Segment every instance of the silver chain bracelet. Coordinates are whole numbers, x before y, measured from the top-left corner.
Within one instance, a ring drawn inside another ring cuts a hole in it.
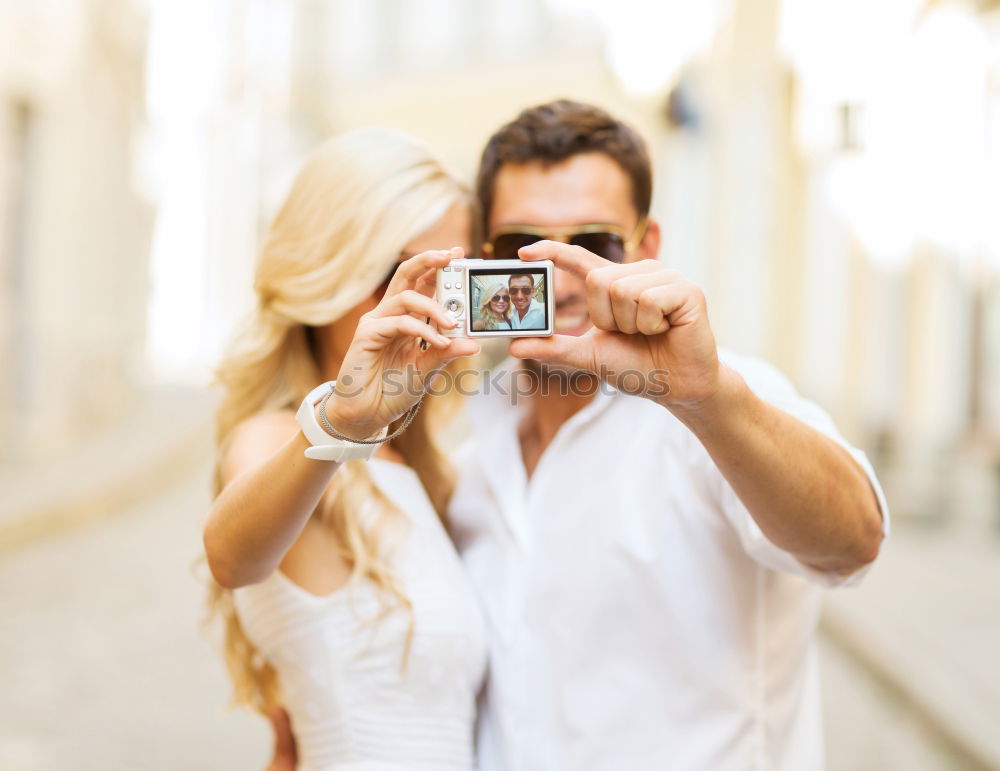
[[[332,427],[326,413],[326,404],[334,393],[334,387],[322,397],[318,405],[318,413],[321,424],[325,431],[335,438],[356,444],[367,445],[378,445],[383,444],[399,436],[410,424],[418,412],[422,402],[423,396],[406,412],[404,422],[394,431],[383,438],[369,439],[353,439],[342,434]]]

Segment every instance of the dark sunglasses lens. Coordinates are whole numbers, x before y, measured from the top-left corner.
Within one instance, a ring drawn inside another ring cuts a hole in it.
[[[507,233],[497,236],[493,241],[493,257],[496,259],[519,259],[518,250],[523,247],[527,246],[541,240],[540,236],[523,233]]]
[[[569,240],[572,245],[579,246],[612,262],[619,263],[624,261],[625,255],[624,242],[619,235],[607,232],[597,232],[595,233],[584,233],[575,235]]]

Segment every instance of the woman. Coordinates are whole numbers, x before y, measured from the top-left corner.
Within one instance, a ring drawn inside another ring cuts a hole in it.
[[[510,294],[505,279],[499,276],[488,276],[477,279],[483,282],[477,317],[472,324],[474,330],[508,330],[512,328],[510,320]]]
[[[215,600],[226,626],[226,655],[238,701],[266,712],[281,703],[287,710],[296,736],[300,769],[308,771],[345,766],[471,768],[474,703],[485,665],[484,631],[476,602],[440,520],[450,493],[451,472],[429,428],[443,404],[429,397],[413,418],[431,374],[450,360],[478,351],[472,340],[440,336],[434,325],[454,325],[433,298],[435,271],[462,252],[427,250],[471,242],[471,196],[425,149],[400,133],[369,129],[334,139],[318,148],[306,162],[268,234],[256,274],[257,314],[240,347],[223,363],[218,374],[226,392],[218,413],[217,494],[204,531],[205,552],[217,583]],[[310,459],[339,441],[329,431],[379,447],[370,461],[340,462]],[[323,422],[319,447],[300,428],[294,410],[317,385],[330,380],[340,383],[317,407],[310,400],[298,416]],[[369,438],[406,413],[408,428],[389,442]],[[388,388],[392,373],[410,373],[408,388]]]

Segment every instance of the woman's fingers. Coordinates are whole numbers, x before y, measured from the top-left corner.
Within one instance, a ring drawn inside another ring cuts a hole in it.
[[[368,350],[370,355],[375,355],[382,363],[380,372],[374,372],[380,367],[374,367],[369,363],[361,367],[376,379],[384,378],[394,366],[402,372],[414,363],[426,377],[452,359],[477,354],[480,348],[475,340],[462,337],[453,338],[442,335],[429,324],[408,315],[398,315],[379,318],[369,318],[359,325],[355,341],[360,346],[360,350]],[[408,353],[397,359],[391,354],[384,359],[379,352],[388,349],[401,338],[419,340],[425,343],[413,360]]]
[[[400,263],[386,291],[386,296],[397,294],[405,290],[419,288],[422,294],[427,294],[426,290],[429,282],[432,289],[434,284],[434,277],[438,269],[445,266],[452,260],[463,257],[463,250],[459,247],[454,247],[448,250],[434,250],[420,253]]]
[[[435,295],[437,284],[437,269],[433,269],[428,271],[421,277],[416,280],[414,287],[414,291],[431,298]]]
[[[403,336],[424,340],[433,346],[439,348],[446,348],[451,340],[428,323],[419,320],[409,315],[396,315],[394,316],[370,318],[358,326],[358,337],[370,341],[379,347],[383,347]]]
[[[414,290],[408,289],[392,296],[387,295],[369,315],[370,319],[411,314],[419,318],[435,320],[441,328],[452,329],[457,325],[454,320],[437,301]]]

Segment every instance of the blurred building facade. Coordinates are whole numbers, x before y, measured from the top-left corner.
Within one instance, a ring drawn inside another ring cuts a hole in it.
[[[994,215],[998,198],[1000,32],[996,10],[987,4],[913,2],[818,4],[803,0],[742,0],[722,19],[712,48],[682,69],[667,103],[672,124],[659,181],[670,199],[660,204],[668,241],[663,255],[706,288],[716,332],[724,343],[775,362],[805,392],[831,411],[847,435],[876,453],[898,514],[926,520],[962,519],[995,532],[1000,525],[998,371],[1000,336],[995,309],[1000,301],[1000,249]],[[973,496],[955,494],[960,487],[979,491]]]
[[[66,450],[74,441],[118,418],[129,403],[140,371],[145,338],[150,212],[135,186],[136,143],[143,115],[145,26],[141,12],[127,0],[90,0],[78,2],[0,3],[0,363],[0,459],[43,459]]]

